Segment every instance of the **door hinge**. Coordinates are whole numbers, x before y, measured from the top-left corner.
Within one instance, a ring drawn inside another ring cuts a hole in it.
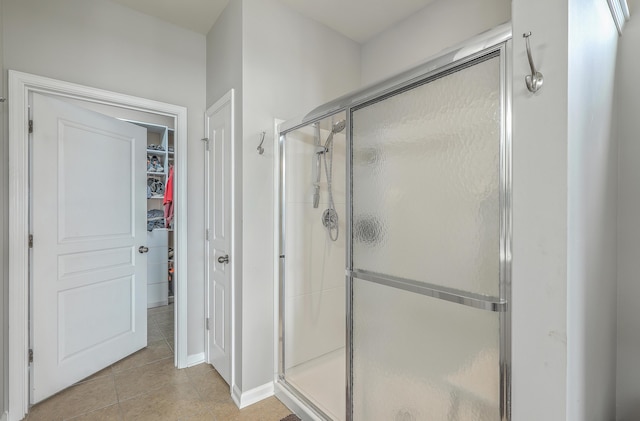
[[[29,363],[33,363],[33,349],[29,349],[28,354],[28,361]]]
[[[205,147],[208,152],[209,148],[209,138],[203,138],[201,139],[204,143],[205,141]]]
[[[208,229],[206,229],[205,232],[206,241],[209,241],[210,239],[210,230]]]
[[[206,318],[205,320],[206,330],[210,330],[210,318]]]
[[[33,248],[33,235],[31,234],[29,235],[28,244],[28,248]]]
[[[33,120],[30,119],[28,122],[28,133],[33,133]]]

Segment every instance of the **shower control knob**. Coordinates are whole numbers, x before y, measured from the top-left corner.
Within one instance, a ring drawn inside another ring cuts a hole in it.
[[[223,256],[218,257],[218,262],[223,264],[225,263],[229,263],[229,256],[227,255]]]

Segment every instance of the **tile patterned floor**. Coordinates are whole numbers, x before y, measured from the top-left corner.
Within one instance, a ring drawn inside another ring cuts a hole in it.
[[[148,310],[148,347],[120,361],[33,407],[25,421],[147,421],[278,421],[291,413],[275,396],[239,411],[230,396],[229,386],[209,364],[203,364],[178,371],[173,365],[174,330],[173,325],[173,305]]]

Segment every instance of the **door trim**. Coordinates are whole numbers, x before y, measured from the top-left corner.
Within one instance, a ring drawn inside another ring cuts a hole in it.
[[[176,185],[176,240],[175,266],[181,277],[187,279],[187,214],[186,210],[187,198],[187,109],[183,107],[25,73],[9,69],[9,267],[9,325],[8,356],[9,396],[8,407],[9,421],[20,420],[29,410],[29,365],[28,361],[29,331],[28,319],[29,313],[29,260],[28,245],[29,223],[29,151],[28,142],[29,96],[35,92],[166,116],[174,118],[176,135],[176,165],[175,169]],[[179,368],[187,367],[187,285],[183,282],[175,285],[176,327],[177,344],[174,363]]]
[[[237,276],[240,269],[240,254],[237,241],[239,232],[237,213],[239,209],[236,198],[236,190],[237,182],[236,173],[237,169],[236,158],[235,112],[235,90],[231,89],[211,106],[205,111],[205,136],[209,137],[209,120],[218,110],[229,103],[231,113],[230,120],[231,175],[230,184],[231,216],[230,227],[230,249],[232,258],[230,260],[230,279],[231,293],[229,310],[230,314],[230,337],[230,391],[232,395],[234,390],[238,388],[236,382],[235,357],[236,325],[235,308]],[[211,260],[209,252],[209,241],[205,239],[204,247],[206,251],[205,256],[205,308],[207,312],[207,317],[210,317],[210,284],[211,280],[209,270]],[[206,199],[205,212],[209,213],[209,193],[210,183],[208,177],[205,181],[205,195]],[[210,344],[207,338],[205,342],[205,360],[208,361]],[[205,166],[207,173],[211,164],[208,158],[208,153],[205,153]],[[205,325],[204,333],[205,338],[209,335]],[[207,231],[210,226],[206,226]]]

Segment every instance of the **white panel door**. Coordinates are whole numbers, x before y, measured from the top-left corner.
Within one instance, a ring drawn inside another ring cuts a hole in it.
[[[146,346],[146,256],[137,249],[146,242],[145,165],[146,129],[87,110],[44,95],[34,94],[32,101],[33,116],[31,201],[33,244],[32,255],[32,346],[34,357],[31,373],[31,402],[36,403]]]
[[[220,106],[215,105],[206,112],[207,130],[209,140],[207,185],[208,189],[207,224],[208,230],[208,308],[209,328],[207,336],[208,348],[208,360],[226,381],[230,384],[231,350],[230,336],[231,326],[231,266],[229,265],[231,245],[231,181],[232,113],[231,102],[227,101]]]

